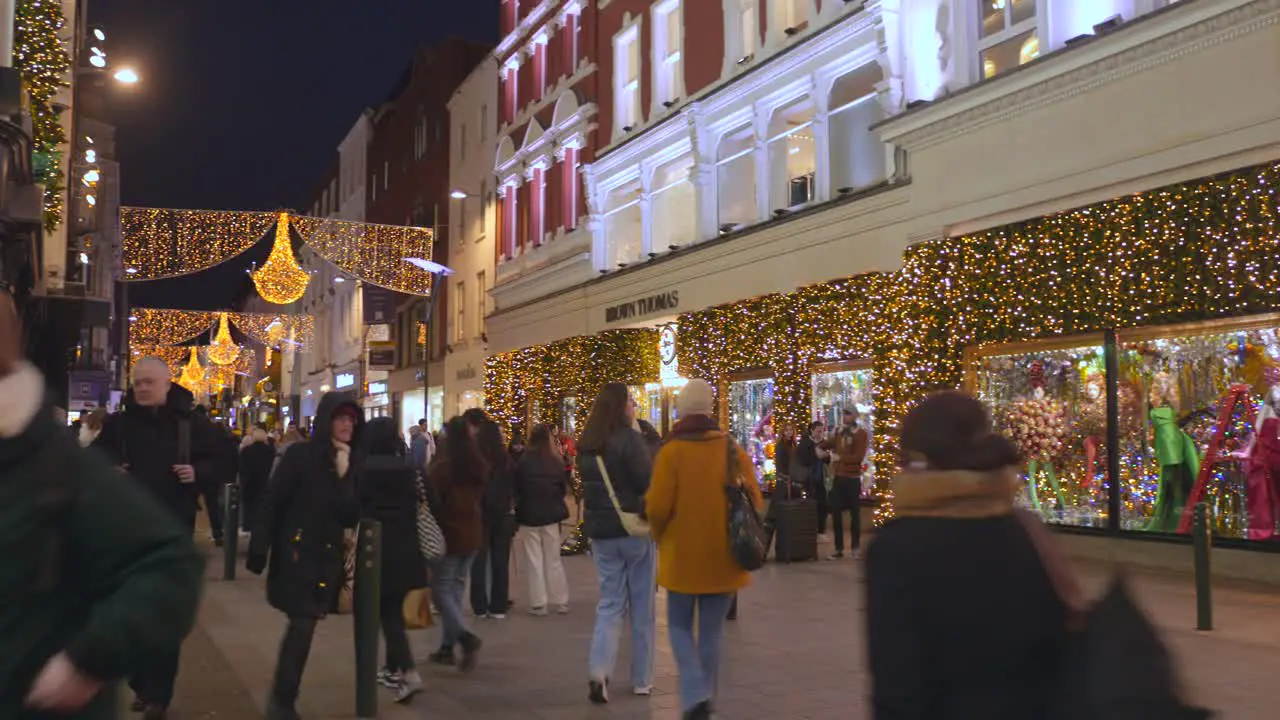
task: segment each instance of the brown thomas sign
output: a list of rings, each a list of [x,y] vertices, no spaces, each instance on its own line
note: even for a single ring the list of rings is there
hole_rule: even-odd
[[[667,292],[641,298],[606,308],[605,313],[605,323],[612,323],[641,317],[661,312],[679,309],[679,295],[677,289]]]

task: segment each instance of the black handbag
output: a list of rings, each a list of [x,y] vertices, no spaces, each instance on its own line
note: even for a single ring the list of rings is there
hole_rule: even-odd
[[[762,521],[743,482],[738,466],[739,462],[736,443],[729,437],[726,442],[728,476],[725,489],[728,507],[728,529],[731,552],[735,560],[743,570],[753,571],[763,567],[768,549],[768,538]]]

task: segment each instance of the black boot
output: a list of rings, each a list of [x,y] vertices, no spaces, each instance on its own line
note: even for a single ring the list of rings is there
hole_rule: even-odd
[[[712,709],[710,701],[704,700],[689,710],[684,712],[682,716],[684,720],[710,720],[712,717]]]
[[[459,669],[465,672],[472,670],[476,663],[478,652],[482,645],[480,638],[469,632],[465,632],[459,638],[459,643],[462,649],[462,655],[459,665]]]

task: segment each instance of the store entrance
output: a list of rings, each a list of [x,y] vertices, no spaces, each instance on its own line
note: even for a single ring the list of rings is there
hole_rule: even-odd
[[[629,388],[637,406],[637,418],[649,422],[664,438],[679,419],[676,401],[680,392],[680,387],[675,385],[665,385],[661,383],[649,383],[643,386],[633,386]]]

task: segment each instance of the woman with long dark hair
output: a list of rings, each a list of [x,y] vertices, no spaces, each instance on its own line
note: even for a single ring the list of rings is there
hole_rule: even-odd
[[[537,425],[532,431],[528,448],[518,461],[515,475],[516,503],[516,518],[519,525],[517,543],[525,562],[528,579],[530,614],[545,616],[551,603],[561,615],[569,611],[568,587],[560,555],[560,523],[570,515],[566,504],[567,478],[564,469],[564,461],[551,425]]]
[[[509,606],[509,569],[511,544],[516,528],[513,510],[514,500],[514,463],[506,449],[500,427],[496,422],[487,419],[478,426],[476,438],[477,449],[489,467],[484,493],[482,545],[470,570],[471,581],[470,598],[473,612],[478,617],[504,619]]]
[[[396,702],[408,702],[423,686],[410,649],[402,608],[407,592],[426,586],[425,564],[418,547],[416,518],[418,491],[418,472],[406,463],[406,449],[393,419],[382,417],[370,421],[366,427],[360,453],[357,485],[363,517],[379,521],[382,527],[381,622],[385,642],[386,664],[379,676],[380,683],[396,691]]]
[[[590,539],[600,590],[589,664],[589,700],[600,705],[608,701],[608,686],[615,662],[623,617],[629,616],[631,627],[631,683],[634,694],[649,695],[652,689],[654,635],[655,551],[652,539],[630,522],[625,523],[620,513],[643,514],[643,498],[649,486],[652,465],[650,451],[636,426],[636,405],[627,388],[623,383],[607,383],[597,397],[579,444],[578,467],[583,486],[585,511],[584,530]]]
[[[431,465],[426,486],[430,505],[444,536],[447,554],[431,566],[432,589],[436,605],[441,612],[442,638],[440,649],[430,657],[433,662],[451,665],[455,663],[453,647],[456,641],[461,647],[462,656],[458,665],[464,672],[473,669],[481,642],[467,626],[463,611],[463,595],[473,558],[482,545],[483,530],[482,511],[485,483],[490,469],[477,448],[474,435],[477,429],[459,416],[449,420],[443,450]]]

